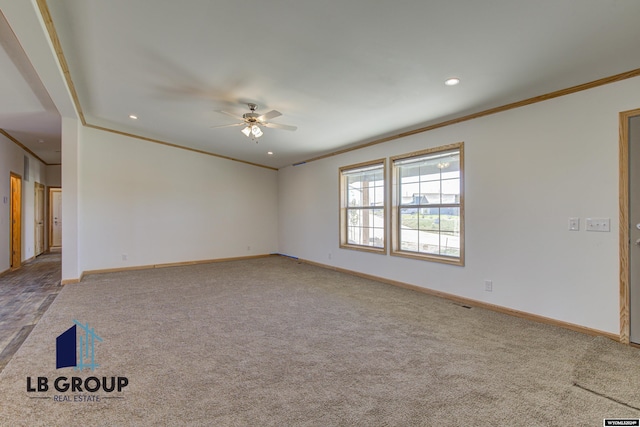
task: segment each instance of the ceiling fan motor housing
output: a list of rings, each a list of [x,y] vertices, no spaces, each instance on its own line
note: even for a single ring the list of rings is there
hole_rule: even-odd
[[[257,122],[257,117],[258,119],[259,115],[260,114],[253,112],[249,113],[245,113],[242,117],[247,121],[252,123]]]

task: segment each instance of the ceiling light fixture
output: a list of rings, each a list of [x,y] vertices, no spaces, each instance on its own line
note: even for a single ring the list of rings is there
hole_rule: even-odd
[[[450,78],[445,81],[445,85],[450,86],[454,86],[460,83],[460,79],[455,77],[451,78]]]
[[[263,135],[263,133],[259,126],[255,125],[252,125],[251,130],[252,135],[256,138],[258,138]]]
[[[136,120],[139,118],[135,115],[131,114],[130,116],[129,114],[129,118],[135,120]]]
[[[248,124],[246,127],[241,130],[242,133],[253,140],[255,140],[260,137],[264,134],[260,127],[256,124]]]
[[[267,153],[268,155],[272,155],[275,154],[271,151],[268,151]]]

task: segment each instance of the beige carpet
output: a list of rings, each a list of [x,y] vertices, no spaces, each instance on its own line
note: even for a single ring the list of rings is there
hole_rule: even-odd
[[[299,426],[431,426],[450,425],[497,426],[601,426],[604,417],[640,417],[638,397],[631,389],[615,388],[617,402],[605,396],[613,391],[597,387],[603,380],[588,374],[606,371],[606,383],[638,381],[638,350],[581,334],[475,308],[468,309],[445,300],[300,263],[287,258],[271,257],[262,259],[89,276],[81,283],[65,287],[0,376],[0,425],[106,425]],[[95,392],[101,402],[56,402],[54,396],[80,393],[27,392],[26,378],[72,376],[126,376],[130,382],[122,393]],[[72,325],[74,319],[90,324],[104,341],[95,346],[96,371],[55,370],[55,338]]]
[[[574,372],[575,385],[579,387],[597,394],[632,408],[640,410],[640,351],[632,347],[626,347],[605,338],[597,338],[592,341],[576,365]]]

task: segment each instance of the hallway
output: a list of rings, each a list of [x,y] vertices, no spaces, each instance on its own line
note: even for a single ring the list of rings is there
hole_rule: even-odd
[[[56,297],[61,289],[61,252],[52,252],[40,255],[34,260],[23,265],[20,269],[0,274],[0,373],[28,336],[35,325]]]

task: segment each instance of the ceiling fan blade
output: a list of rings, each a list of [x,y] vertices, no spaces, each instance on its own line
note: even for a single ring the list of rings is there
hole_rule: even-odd
[[[231,127],[242,126],[246,124],[244,122],[242,123],[229,124],[223,125],[212,126],[209,128],[224,128]]]
[[[282,115],[279,111],[273,110],[270,111],[258,117],[257,118],[258,121],[263,122]]]
[[[269,128],[273,128],[291,131],[295,131],[297,128],[297,126],[294,126],[276,123],[264,123],[264,127],[265,126]]]
[[[231,117],[235,119],[244,121],[244,119],[243,117],[236,114],[231,113],[226,111],[220,110],[215,110],[215,112],[223,114]]]

